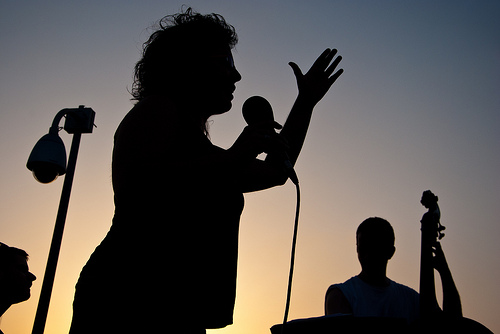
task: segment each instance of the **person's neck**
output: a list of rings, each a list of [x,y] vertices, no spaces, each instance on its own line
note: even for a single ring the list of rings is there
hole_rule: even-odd
[[[368,268],[363,268],[361,272],[358,276],[361,280],[370,285],[380,287],[385,287],[389,285],[391,281],[387,278],[386,273],[386,267],[383,268],[374,268],[366,269]]]
[[[208,132],[207,125],[208,120],[210,117],[210,115],[206,115],[201,111],[202,107],[195,104],[187,104],[184,102],[178,101],[178,99],[173,99],[172,101],[178,110],[181,110],[184,115],[186,115],[187,119],[198,127],[208,136],[207,130]]]

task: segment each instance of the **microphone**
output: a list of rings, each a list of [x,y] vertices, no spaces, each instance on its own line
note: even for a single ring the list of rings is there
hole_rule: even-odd
[[[242,113],[244,119],[248,125],[252,125],[263,122],[274,122],[274,117],[272,107],[268,101],[264,98],[260,96],[252,96],[245,101],[242,107]],[[283,164],[287,173],[292,182],[296,185],[298,184],[298,178],[286,152],[283,152],[282,155]]]

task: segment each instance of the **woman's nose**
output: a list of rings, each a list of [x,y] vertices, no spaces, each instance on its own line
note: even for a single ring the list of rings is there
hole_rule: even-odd
[[[234,82],[237,82],[241,80],[242,78],[241,74],[238,71],[234,66],[233,69],[232,74]]]

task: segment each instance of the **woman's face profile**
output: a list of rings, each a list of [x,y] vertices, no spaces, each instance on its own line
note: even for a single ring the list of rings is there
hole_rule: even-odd
[[[191,81],[188,85],[191,92],[187,92],[189,97],[206,119],[213,115],[221,114],[230,110],[232,106],[233,94],[236,88],[235,83],[241,80],[241,76],[235,66],[231,51],[228,47],[224,48],[216,48],[200,56],[197,64],[192,67],[196,70],[191,71]]]

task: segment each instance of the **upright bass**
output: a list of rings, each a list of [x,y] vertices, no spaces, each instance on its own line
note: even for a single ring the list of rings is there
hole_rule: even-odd
[[[435,318],[440,315],[440,309],[436,298],[434,272],[433,257],[433,248],[438,240],[441,240],[444,236],[445,227],[441,225],[440,220],[441,213],[437,203],[438,199],[429,189],[423,193],[421,200],[421,204],[429,210],[423,216],[421,222],[421,255],[420,278],[420,316],[425,321]]]
[[[444,236],[445,227],[440,223],[441,213],[438,204],[438,197],[429,190],[423,192],[421,203],[428,210],[423,216],[421,220],[421,264],[420,271],[420,313],[419,332],[424,333],[492,333],[488,328],[473,320],[463,317],[460,297],[439,242]],[[438,269],[440,275],[443,288],[443,309],[441,310],[437,301],[436,295],[434,275],[434,269]]]

